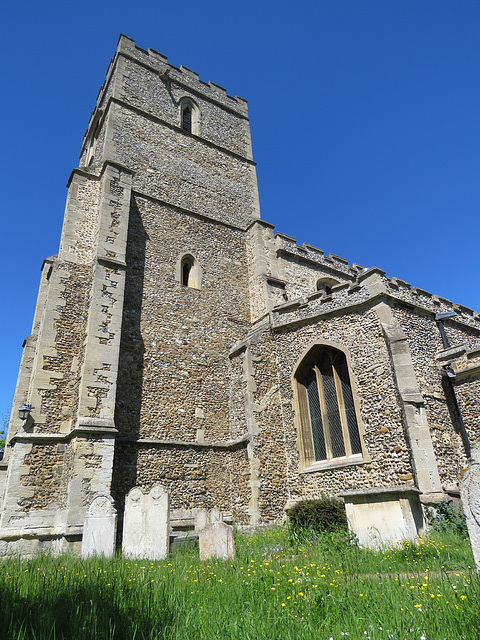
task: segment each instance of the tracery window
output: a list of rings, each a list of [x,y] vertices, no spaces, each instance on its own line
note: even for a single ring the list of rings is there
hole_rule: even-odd
[[[359,416],[355,403],[346,356],[343,351],[329,346],[316,345],[307,355],[298,368],[295,375],[300,418],[300,443],[304,466],[308,467],[316,462],[329,461],[350,462],[362,457],[363,452],[359,424]]]

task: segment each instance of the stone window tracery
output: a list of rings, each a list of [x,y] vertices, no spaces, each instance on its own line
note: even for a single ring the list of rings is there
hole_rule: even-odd
[[[316,345],[309,352],[297,369],[295,376],[299,414],[300,447],[304,468],[317,464],[330,462],[349,463],[363,461],[364,453],[360,429],[360,419],[352,388],[346,353],[330,346]]]

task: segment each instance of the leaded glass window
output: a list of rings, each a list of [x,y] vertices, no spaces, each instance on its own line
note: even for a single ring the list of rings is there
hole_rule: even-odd
[[[192,110],[190,106],[185,106],[182,112],[182,128],[188,132],[192,132]]]
[[[296,375],[298,385],[303,451],[306,464],[333,459],[341,459],[362,453],[362,446],[358,422],[346,356],[342,351],[329,347],[318,346],[313,348],[300,366]]]

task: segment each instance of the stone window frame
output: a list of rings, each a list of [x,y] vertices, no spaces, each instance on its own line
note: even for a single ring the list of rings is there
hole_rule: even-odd
[[[198,105],[191,97],[185,96],[180,99],[179,104],[179,120],[180,126],[182,130],[195,135],[200,135],[200,131],[201,113]],[[184,112],[186,108],[191,108],[191,129],[184,127]]]
[[[310,343],[296,363],[292,376],[292,385],[294,393],[294,419],[297,435],[297,446],[300,458],[300,473],[307,473],[367,463],[371,461],[365,445],[365,430],[360,411],[360,401],[355,382],[352,376],[352,366],[351,357],[348,349],[342,345],[332,341],[324,340]],[[339,409],[345,448],[346,452],[344,456],[333,457],[330,444],[328,446],[326,458],[317,460],[315,455],[311,421],[306,388],[302,381],[306,372],[311,366],[312,362],[318,361],[320,353],[326,350],[340,352],[344,356],[353,403],[361,451],[357,453],[352,453],[351,448],[348,423],[345,409]],[[325,397],[321,387],[318,383],[318,367],[316,367],[317,383],[317,389],[322,408],[322,419],[325,420]],[[337,401],[341,392],[338,382],[338,371],[335,375]],[[329,439],[328,428],[324,422],[323,428],[325,439]]]
[[[341,284],[339,280],[329,277],[321,277],[316,280],[316,292],[322,292],[326,295],[332,294],[332,287],[337,286],[335,285]]]
[[[176,274],[175,278],[177,282],[186,287],[194,289],[200,290],[202,286],[202,280],[203,270],[197,258],[190,252],[184,252],[177,258],[176,267]],[[189,265],[189,269],[187,278],[185,278],[185,266]]]
[[[90,130],[89,139],[85,161],[85,166],[87,167],[92,166],[96,150],[98,140],[101,128],[101,120],[103,115],[103,111],[99,110],[96,114]]]

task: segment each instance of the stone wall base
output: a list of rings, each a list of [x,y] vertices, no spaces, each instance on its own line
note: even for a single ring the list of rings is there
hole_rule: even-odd
[[[40,554],[50,553],[54,555],[58,555],[69,552],[80,555],[81,550],[82,532],[81,529],[67,533],[57,533],[53,531],[43,531],[38,533],[34,531],[22,532],[10,532],[0,531],[0,557],[4,557],[13,556],[27,558]]]

